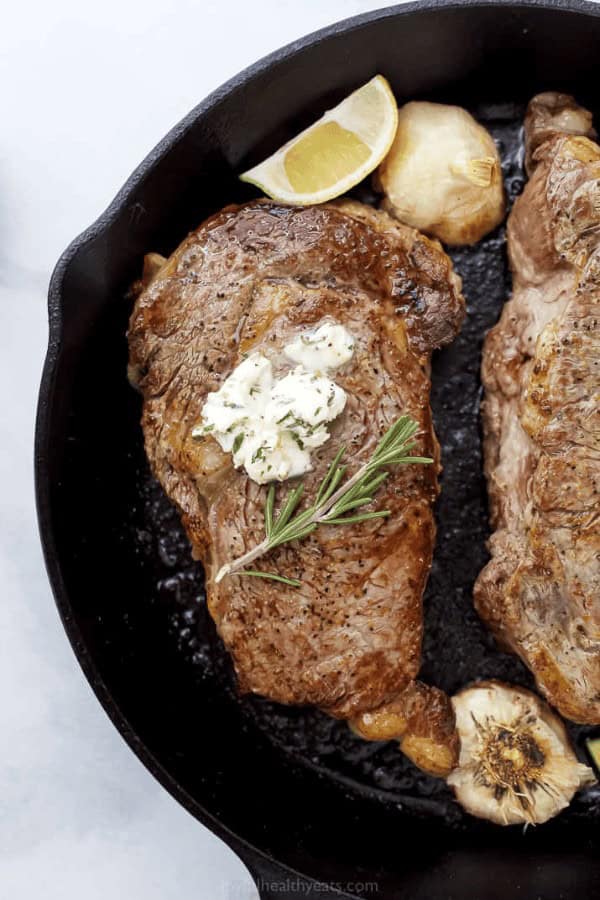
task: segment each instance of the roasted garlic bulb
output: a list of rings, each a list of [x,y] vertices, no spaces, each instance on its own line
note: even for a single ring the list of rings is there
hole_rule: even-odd
[[[454,790],[458,801],[471,814],[502,825],[543,823],[567,807],[578,789],[596,780],[592,769],[579,762],[572,748],[564,725],[548,705],[531,692],[494,681],[478,683],[462,691],[452,699],[461,746],[458,765],[446,781]]]
[[[500,223],[504,216],[505,207],[500,160],[496,146],[490,134],[465,110],[459,107],[426,102],[409,102],[399,110],[398,128],[391,149],[378,170],[375,183],[386,195],[384,207],[401,221],[453,245],[473,244]]]

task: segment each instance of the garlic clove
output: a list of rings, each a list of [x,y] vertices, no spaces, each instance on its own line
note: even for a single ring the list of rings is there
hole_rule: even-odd
[[[531,692],[494,681],[478,683],[462,691],[452,699],[461,746],[458,765],[446,780],[454,790],[458,801],[469,813],[501,825],[520,824],[539,824],[547,821],[569,805],[576,791],[596,780],[593,771],[577,759],[563,723],[548,705]]]
[[[436,777],[446,778],[458,762],[458,739],[453,708],[449,697],[437,688],[413,680],[396,697],[374,710],[362,712],[348,723],[355,733],[366,740],[398,740],[400,749],[417,767]]]

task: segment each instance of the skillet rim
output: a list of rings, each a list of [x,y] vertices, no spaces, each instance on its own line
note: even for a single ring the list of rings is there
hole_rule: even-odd
[[[144,766],[170,795],[199,821],[220,838],[238,855],[255,880],[260,873],[273,867],[286,877],[314,882],[314,876],[303,873],[282,862],[237,834],[187,792],[151,752],[127,720],[99,672],[74,616],[55,545],[51,521],[48,471],[50,415],[61,348],[61,337],[63,322],[62,293],[65,276],[79,252],[111,226],[147,175],[202,118],[229,95],[278,63],[299,55],[306,49],[343,33],[348,33],[378,21],[409,16],[414,13],[473,8],[539,9],[600,18],[600,3],[589,0],[449,0],[414,0],[408,3],[376,9],[337,21],[276,49],[245,68],[215,89],[169,130],[133,171],[103,212],[69,244],[60,256],[51,276],[48,291],[48,344],[39,387],[34,440],[34,474],[37,520],[48,579],[62,623],[76,658],[93,692],[113,724]],[[350,894],[339,892],[337,896],[353,900]]]

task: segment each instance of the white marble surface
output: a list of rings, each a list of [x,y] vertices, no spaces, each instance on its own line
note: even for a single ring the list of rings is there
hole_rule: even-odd
[[[52,266],[65,245],[100,213],[133,168],[170,127],[202,97],[240,69],[276,47],[335,20],[386,4],[365,0],[107,0],[93,5],[77,0],[19,0],[4,7],[0,32],[0,431],[0,779],[0,899],[5,900],[139,900],[248,900],[257,896],[247,871],[227,848],[175,803],[134,757],[95,700],[70,650],[54,608],[41,557],[34,508],[32,469],[32,446],[35,404],[46,339],[46,289]]]

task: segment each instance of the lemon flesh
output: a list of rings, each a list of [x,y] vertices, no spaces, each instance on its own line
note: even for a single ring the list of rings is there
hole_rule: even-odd
[[[390,148],[397,128],[398,114],[396,103],[388,83],[382,76],[376,76],[319,119],[316,123],[291,140],[265,161],[240,176],[242,180],[254,184],[275,200],[296,205],[307,205],[326,201],[341,195],[363,179],[377,167]]]

